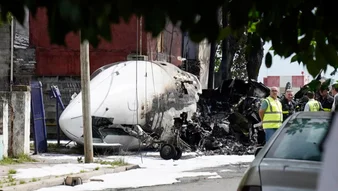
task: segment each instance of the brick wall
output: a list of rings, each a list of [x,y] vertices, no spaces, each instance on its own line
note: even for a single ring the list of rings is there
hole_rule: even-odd
[[[38,9],[37,13],[35,17],[30,17],[30,45],[36,48],[36,75],[43,76],[80,76],[80,51],[79,53],[80,43],[78,35],[71,33],[67,34],[65,40],[66,46],[51,45],[47,29],[48,21],[45,9]],[[118,25],[111,26],[112,42],[109,42],[102,40],[96,49],[90,48],[90,54],[91,70],[92,72],[104,65],[117,61],[126,60],[128,54],[135,52],[137,47],[137,38],[136,34],[137,28],[137,21],[136,17],[132,17],[129,23],[122,22]],[[143,35],[142,42],[143,40],[142,48],[143,52],[147,52],[147,43],[146,45],[147,36]],[[144,31],[143,34],[147,34]]]

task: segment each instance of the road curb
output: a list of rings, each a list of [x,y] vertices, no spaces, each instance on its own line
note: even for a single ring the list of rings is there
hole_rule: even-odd
[[[85,182],[90,181],[91,177],[103,175],[113,173],[117,173],[126,171],[134,169],[140,168],[139,165],[126,165],[128,166],[124,166],[113,168],[103,168],[98,170],[81,173],[74,174],[70,175],[62,175],[59,177],[42,178],[40,181],[35,182],[31,182],[19,185],[0,188],[0,191],[32,191],[47,187],[51,187],[56,186],[63,185],[64,181],[67,176],[76,177],[80,177],[84,183]],[[96,181],[98,180],[93,180]]]

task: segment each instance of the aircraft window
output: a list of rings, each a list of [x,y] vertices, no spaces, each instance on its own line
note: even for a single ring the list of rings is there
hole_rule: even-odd
[[[90,77],[90,81],[91,80],[103,71],[107,69],[116,64],[120,63],[121,62],[117,62],[115,63],[109,64],[101,67],[94,71]]]
[[[163,63],[160,64],[166,66],[168,65],[164,63]]]
[[[90,81],[91,80],[95,77],[100,73],[103,71],[100,67],[99,69],[95,70],[90,77]]]

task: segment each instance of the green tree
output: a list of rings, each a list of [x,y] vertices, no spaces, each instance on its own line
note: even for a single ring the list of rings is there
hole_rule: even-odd
[[[246,55],[246,51],[247,35],[245,34],[243,34],[239,40],[237,44],[238,44],[236,53],[235,54],[233,62],[231,69],[231,73],[232,77],[245,80],[248,80],[247,59]]]
[[[92,45],[96,46],[102,37],[108,40],[112,39],[109,24],[119,23],[122,17],[127,22],[132,15],[143,16],[145,23],[145,29],[156,36],[163,30],[167,19],[180,26],[183,31],[188,31],[192,40],[198,42],[206,37],[211,42],[217,39],[222,40],[230,34],[237,37],[242,34],[243,28],[248,27],[251,34],[248,48],[261,49],[261,38],[264,42],[271,41],[274,53],[284,58],[291,57],[293,62],[304,63],[311,74],[315,75],[322,69],[326,70],[328,65],[338,68],[338,30],[335,23],[338,17],[336,13],[336,7],[333,1],[304,0],[282,1],[258,0],[223,0],[203,1],[183,0],[166,1],[98,0],[94,1],[64,0],[53,1],[31,0],[2,0],[0,3],[2,19],[9,11],[22,24],[25,15],[24,6],[27,6],[34,16],[38,7],[46,7],[49,21],[48,28],[52,43],[63,44],[65,35],[72,31],[76,32],[80,30],[82,39],[88,39]],[[231,14],[228,27],[221,29],[217,14],[219,9],[224,3]],[[265,63],[269,68],[272,63],[271,54],[267,52]]]
[[[245,53],[246,51],[246,42],[247,37],[244,33],[243,35],[236,44],[234,58],[231,62],[230,77],[235,78],[247,80],[248,78],[246,55]],[[220,72],[221,61],[223,52],[222,51],[222,42],[219,42],[217,46],[217,50],[215,66],[215,72]]]
[[[2,26],[4,24],[10,23],[12,19],[12,16],[10,12],[6,12],[8,13],[5,15],[0,14],[0,26]]]

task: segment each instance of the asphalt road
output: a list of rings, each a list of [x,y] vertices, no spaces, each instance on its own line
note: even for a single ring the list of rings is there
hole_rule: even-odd
[[[115,189],[106,189],[103,191],[205,191],[209,190],[214,191],[233,191],[237,190],[237,187],[244,173],[248,166],[248,163],[242,164],[222,166],[218,167],[195,170],[195,172],[216,172],[222,177],[220,178],[209,179],[206,177],[191,177],[180,179],[180,183],[173,184],[148,187],[137,188]]]

